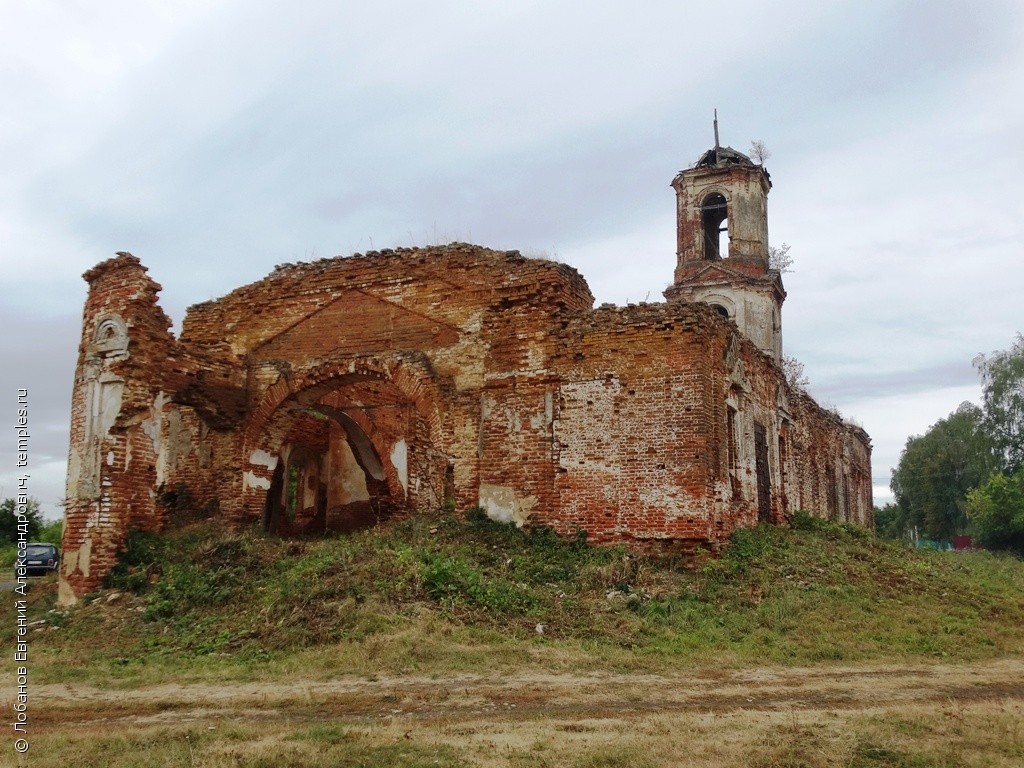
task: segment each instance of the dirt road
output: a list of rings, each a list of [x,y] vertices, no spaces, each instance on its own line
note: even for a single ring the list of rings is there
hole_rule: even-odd
[[[997,662],[951,666],[777,668],[744,670],[698,671],[677,675],[581,675],[521,674],[491,678],[475,675],[442,679],[409,677],[202,684],[161,686],[136,690],[109,690],[71,685],[46,685],[33,688],[34,698],[64,712],[63,722],[89,722],[114,710],[131,709],[137,719],[156,709],[165,720],[200,718],[199,711],[214,707],[219,713],[260,711],[265,718],[280,710],[294,716],[309,708],[313,717],[328,709],[334,718],[392,717],[429,718],[442,715],[483,716],[497,710],[521,716],[537,714],[579,718],[599,714],[682,710],[720,713],[741,710],[883,709],[916,702],[941,701],[967,702],[996,698],[1024,699],[1024,661],[1006,660]],[[0,689],[5,699],[13,692]]]
[[[384,742],[394,738],[455,746],[478,766],[519,765],[510,756],[537,752],[559,764],[562,757],[582,754],[598,745],[637,750],[637,760],[622,765],[728,765],[802,744],[801,749],[819,749],[823,766],[834,749],[863,749],[862,743],[891,742],[928,744],[928,732],[955,718],[962,725],[978,718],[1020,723],[1024,714],[1024,660],[1003,660],[975,664],[790,668],[685,671],[672,675],[554,675],[521,671],[515,675],[466,676],[435,679],[414,677],[175,685],[120,691],[70,685],[48,685],[32,688],[33,721],[36,732],[102,728],[105,732],[152,726],[224,727],[253,726],[262,734],[293,732],[312,723],[341,724],[366,731]],[[1020,732],[998,749],[1024,749]],[[888,728],[894,722],[918,723],[917,731]],[[13,691],[2,689],[0,695],[10,702]],[[680,733],[690,734],[681,746]]]

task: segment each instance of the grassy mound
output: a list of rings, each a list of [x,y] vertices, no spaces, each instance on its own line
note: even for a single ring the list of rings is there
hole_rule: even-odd
[[[158,536],[135,534],[104,591],[88,596],[74,610],[55,610],[53,581],[39,582],[31,594],[33,671],[37,681],[110,678],[132,684],[145,680],[353,673],[449,674],[538,664],[546,669],[661,669],[690,664],[804,663],[908,659],[980,659],[1024,651],[1024,562],[982,553],[913,552],[880,540],[867,531],[798,514],[793,529],[765,526],[738,532],[722,557],[696,561],[665,553],[637,553],[623,546],[595,547],[542,530],[522,531],[472,513],[465,519],[439,511],[333,539],[281,540],[252,531],[232,532],[209,520]],[[11,620],[0,633],[12,642]]]

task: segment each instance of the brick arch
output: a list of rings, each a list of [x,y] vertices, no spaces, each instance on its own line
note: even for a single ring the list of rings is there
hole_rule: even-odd
[[[721,315],[724,313],[723,317],[733,320],[737,320],[737,308],[735,300],[731,297],[719,292],[713,291],[700,296],[699,300],[710,305]]]
[[[424,427],[419,447],[435,455],[445,455],[441,448],[446,443],[435,374],[423,355],[402,354],[389,357],[356,357],[322,364],[297,371],[287,371],[267,388],[252,411],[242,433],[242,475],[241,502],[243,518],[255,520],[260,518],[278,457],[278,451],[297,415],[329,394],[360,382],[379,381],[392,387],[410,402],[412,411]],[[394,489],[398,481],[374,426],[364,415],[356,418],[385,464],[389,488]]]
[[[696,204],[698,208],[704,205],[705,200],[711,195],[717,194],[723,197],[727,203],[733,203],[732,192],[730,187],[719,184],[712,184],[701,190],[696,200]]]

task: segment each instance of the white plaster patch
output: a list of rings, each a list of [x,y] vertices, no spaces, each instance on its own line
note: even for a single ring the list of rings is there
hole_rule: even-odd
[[[530,416],[530,425],[533,430],[540,430],[546,425],[544,413],[538,413]]]
[[[554,415],[554,406],[553,395],[550,391],[544,394],[544,409],[542,413],[533,414],[530,419],[530,424],[534,431],[548,427],[553,423]]]
[[[155,397],[150,413],[150,417],[141,422],[141,428],[152,444],[153,452],[156,457],[156,482],[158,486],[166,482],[167,468],[167,461],[166,450],[161,439],[163,412],[163,408],[170,398],[167,394],[161,392]],[[130,451],[126,459],[126,469],[130,462]]]
[[[168,411],[165,418],[167,458],[169,468],[175,469],[190,455],[196,442],[193,430],[183,421],[181,412],[176,409]]]
[[[408,495],[408,447],[405,439],[400,439],[392,448],[390,455],[390,460],[396,471],[399,480],[406,495]]]
[[[484,452],[484,444],[485,426],[492,413],[494,403],[493,399],[482,393],[481,398],[481,413],[478,427],[477,438],[477,452],[478,458],[483,458]]]
[[[151,410],[151,416],[142,422],[142,428],[144,432],[150,439],[153,446],[154,453],[158,453],[160,449],[160,419],[164,405],[169,401],[169,396],[160,391],[154,401]]]
[[[531,495],[523,498],[517,498],[513,515],[513,519],[517,527],[522,527],[527,521],[536,507],[538,501],[536,497]]]
[[[72,448],[69,453],[66,488],[66,495],[70,498],[80,498],[81,458],[78,450]]]
[[[210,468],[212,461],[212,447],[205,442],[201,442],[196,448],[199,466],[203,468]]]
[[[58,583],[58,594],[57,603],[59,607],[70,607],[78,604],[78,599],[75,595],[69,583],[62,577]]]
[[[61,571],[62,575],[72,575],[78,567],[78,550],[65,549],[62,554],[61,565]]]
[[[269,490],[271,483],[270,478],[260,477],[249,471],[245,471],[243,478],[244,487],[254,489]]]
[[[113,466],[115,457],[113,451],[108,451],[106,458],[106,462],[108,466]]]
[[[101,381],[99,389],[96,418],[97,428],[95,434],[102,436],[108,435],[120,413],[123,388],[125,384],[120,380]]]
[[[535,370],[542,369],[546,360],[546,351],[543,343],[530,343],[527,345],[526,366],[526,370]]]
[[[366,474],[359,465],[347,441],[341,439],[338,444],[338,463],[331,467],[332,480],[336,477],[340,484],[340,493],[333,501],[338,504],[347,504],[359,501],[366,501],[370,499],[366,479]]]
[[[92,540],[91,536],[86,536],[78,552],[78,567],[84,576],[88,577],[90,573],[91,550]]]
[[[260,449],[256,449],[251,454],[248,463],[259,466],[263,466],[271,470],[277,467],[278,457]]]
[[[491,519],[499,522],[513,523],[520,528],[528,519],[536,507],[537,501],[535,495],[522,498],[517,497],[514,489],[510,487],[490,485],[481,483],[479,494],[479,505]]]
[[[511,433],[517,433],[522,431],[522,423],[519,412],[511,407],[505,409],[505,417],[508,428]]]

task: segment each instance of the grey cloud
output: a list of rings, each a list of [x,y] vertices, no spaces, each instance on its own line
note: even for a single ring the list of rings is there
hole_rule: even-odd
[[[769,202],[773,242],[790,242],[798,271],[785,277],[790,294],[784,314],[787,351],[803,359],[816,386],[838,405],[972,381],[971,356],[1006,345],[1024,324],[1016,282],[992,276],[1016,274],[1023,221],[1021,102],[999,82],[1020,71],[1020,9],[1009,3],[949,3],[911,4],[738,3],[728,49],[700,30],[720,20],[717,7],[655,2],[643,13],[597,2],[582,22],[571,4],[521,3],[496,12],[457,3],[393,5],[225,3],[195,11],[165,38],[151,28],[137,38],[153,43],[134,67],[124,56],[108,79],[91,72],[77,81],[89,96],[75,101],[52,71],[39,70],[36,84],[49,101],[36,112],[22,87],[0,76],[0,89],[22,105],[24,129],[0,135],[11,164],[2,188],[18,206],[0,208],[12,254],[39,254],[52,276],[45,282],[1,256],[6,294],[1,309],[41,321],[61,343],[36,334],[28,357],[43,423],[55,426],[64,418],[84,286],[79,273],[119,249],[135,252],[165,287],[162,304],[179,321],[185,307],[259,278],[278,263],[388,246],[462,239],[508,248],[549,248],[573,255],[574,265],[616,300],[659,297],[674,265],[671,177],[711,145],[711,108],[721,113],[723,141],[744,151],[750,138],[765,138],[775,155],[767,162],[776,185]],[[92,44],[119,30],[105,23],[87,28]],[[122,23],[146,26],[146,11],[134,9]],[[59,457],[67,448],[56,439],[38,450]]]

